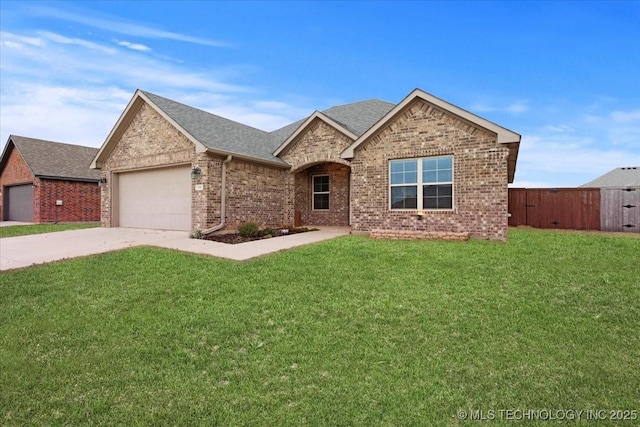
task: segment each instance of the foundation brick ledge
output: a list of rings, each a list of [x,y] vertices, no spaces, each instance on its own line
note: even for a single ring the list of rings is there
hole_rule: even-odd
[[[442,240],[465,241],[469,239],[470,234],[466,232],[435,232],[423,231],[403,230],[373,229],[369,234],[371,238],[399,239],[434,240]]]

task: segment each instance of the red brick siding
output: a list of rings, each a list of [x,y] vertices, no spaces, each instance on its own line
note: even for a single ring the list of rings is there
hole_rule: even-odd
[[[43,179],[37,179],[34,197],[37,208],[34,212],[34,222],[87,222],[100,220],[100,188],[97,183]],[[61,206],[56,205],[57,200],[63,201]]]
[[[336,162],[348,165],[348,162],[340,157],[340,153],[353,142],[349,137],[341,133],[320,119],[315,119],[303,133],[299,135],[295,141],[279,156],[292,166],[292,170],[296,172],[310,165],[326,162]]]
[[[295,210],[301,212],[303,225],[344,226],[349,226],[349,178],[350,168],[344,165],[335,163],[323,163],[304,170],[296,174],[296,178]],[[312,198],[313,178],[316,175],[329,175],[329,210],[313,210]]]
[[[352,200],[353,217],[352,228],[357,231],[388,230],[407,230],[412,231],[466,233],[476,237],[505,239],[507,230],[507,171],[508,149],[496,144],[496,135],[476,127],[425,102],[418,100],[411,104],[390,123],[355,151],[352,163]],[[415,211],[390,211],[389,206],[389,160],[394,159],[435,156],[454,155],[454,211],[428,211],[423,220],[418,219]]]
[[[226,228],[236,229],[239,224],[246,222],[255,222],[263,226],[277,227],[291,225],[289,217],[285,215],[286,195],[286,180],[290,178],[290,172],[286,169],[270,167],[242,161],[233,160],[227,165],[226,188]]]
[[[2,195],[0,197],[0,220],[4,220],[4,207],[5,187],[15,185],[31,183],[35,180],[29,168],[16,148],[12,146],[9,150],[7,162],[0,176],[0,191],[2,191]],[[34,208],[34,216],[36,210]]]
[[[37,223],[58,222],[88,222],[100,220],[100,190],[97,183],[91,183],[34,178],[19,152],[15,148],[11,148],[7,162],[0,176],[0,187],[4,193],[6,186],[29,183],[33,183],[35,187],[33,193],[33,222]],[[0,220],[4,219],[3,194],[0,198]],[[63,206],[56,206],[56,200],[63,200]]]
[[[279,156],[293,166],[292,170],[295,176],[292,182],[294,186],[294,197],[288,199],[287,209],[291,210],[292,203],[295,211],[301,212],[302,224],[311,225],[324,225],[345,226],[349,225],[349,162],[340,157],[340,153],[354,141],[320,119],[317,119]],[[328,211],[312,210],[311,182],[313,175],[324,175],[330,175],[330,207]]]

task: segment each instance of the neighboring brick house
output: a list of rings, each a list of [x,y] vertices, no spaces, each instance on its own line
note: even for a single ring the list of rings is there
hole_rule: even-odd
[[[225,228],[234,230],[241,222],[254,221],[266,226],[299,225],[322,225],[351,226],[353,231],[386,236],[432,236],[450,238],[465,236],[505,239],[507,230],[507,184],[513,181],[520,139],[519,135],[416,88],[399,105],[373,100],[334,107],[272,132],[266,132],[139,90],[135,94],[101,148],[91,166],[102,170],[106,183],[102,188],[102,226],[119,226],[212,231]]]
[[[48,141],[11,135],[8,139],[0,159],[0,220],[4,221],[8,220],[41,223],[70,222],[91,222],[100,220],[100,199],[101,193],[99,187],[100,173],[88,167],[99,150],[94,148]]]

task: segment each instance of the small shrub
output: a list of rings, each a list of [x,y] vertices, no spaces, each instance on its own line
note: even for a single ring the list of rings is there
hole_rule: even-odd
[[[197,229],[189,235],[189,238],[194,239],[204,239],[205,236],[204,235],[200,229]]]
[[[239,234],[243,237],[254,237],[258,236],[259,232],[259,225],[253,222],[248,222],[240,225],[239,224],[238,230]]]
[[[265,227],[267,228],[262,229],[260,233],[263,236],[272,235],[270,236],[276,235],[277,231],[277,230],[274,229],[269,227]]]

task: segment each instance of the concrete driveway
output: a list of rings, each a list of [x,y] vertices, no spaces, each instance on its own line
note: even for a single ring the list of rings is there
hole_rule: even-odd
[[[350,234],[349,227],[323,227],[318,231],[303,233],[233,245],[201,240],[189,239],[187,232],[123,228],[93,228],[6,238],[0,239],[0,270],[7,270],[65,259],[95,254],[137,246],[148,245],[236,260],[244,260],[274,252]]]

